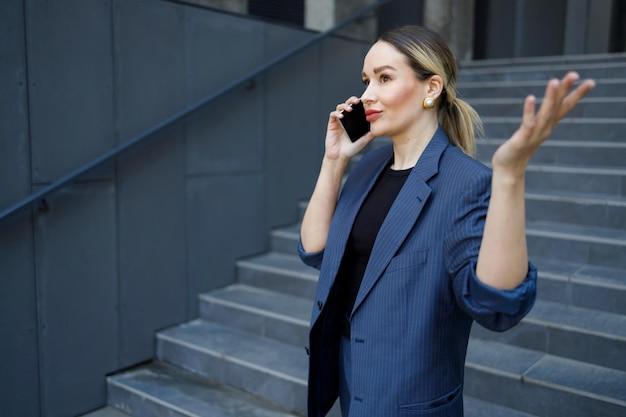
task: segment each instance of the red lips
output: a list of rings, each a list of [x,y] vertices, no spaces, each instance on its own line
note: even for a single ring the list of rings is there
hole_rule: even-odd
[[[382,112],[377,110],[371,109],[369,109],[365,111],[366,116],[366,120],[369,122],[371,122],[375,120],[380,116]]]

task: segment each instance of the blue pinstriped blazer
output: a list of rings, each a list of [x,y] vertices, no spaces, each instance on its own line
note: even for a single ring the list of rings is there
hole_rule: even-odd
[[[491,170],[450,144],[445,133],[439,128],[406,181],[382,225],[373,248],[351,316],[352,381],[354,394],[349,417],[385,417],[404,416],[457,417],[463,415],[462,390],[465,357],[471,325],[474,320],[492,330],[503,331],[517,324],[532,308],[536,291],[536,270],[530,263],[528,277],[517,289],[500,291],[481,284],[475,275],[475,266],[481,241],[490,194]],[[336,325],[339,313],[334,297],[333,286],[353,223],[362,203],[378,177],[391,160],[393,148],[389,145],[367,153],[349,175],[337,203],[325,250],[317,253],[307,253],[299,246],[300,256],[306,264],[321,269],[311,321],[308,413],[310,417],[320,417],[326,414],[338,396],[337,375],[338,341],[340,337]]]

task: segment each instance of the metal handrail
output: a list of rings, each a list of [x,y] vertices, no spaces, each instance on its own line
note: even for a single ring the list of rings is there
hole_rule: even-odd
[[[214,100],[257,77],[270,69],[329,36],[344,27],[356,21],[365,15],[377,9],[392,0],[380,0],[358,11],[329,29],[318,34],[309,40],[268,61],[234,81],[227,84],[203,99],[165,119],[151,128],[99,156],[90,162],[67,174],[45,187],[0,212],[0,223],[21,210],[32,205],[85,174],[129,150],[161,130],[190,115]]]

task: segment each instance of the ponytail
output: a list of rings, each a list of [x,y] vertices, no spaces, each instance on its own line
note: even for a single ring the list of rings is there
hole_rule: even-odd
[[[476,132],[480,135],[484,135],[484,129],[479,115],[468,103],[456,97],[447,90],[440,97],[442,100],[440,107],[440,113],[439,117],[441,126],[446,133],[450,141],[453,145],[457,146],[465,153],[473,157],[476,157]]]

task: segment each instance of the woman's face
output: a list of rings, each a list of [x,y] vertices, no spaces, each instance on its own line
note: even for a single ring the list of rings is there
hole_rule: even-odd
[[[380,40],[371,47],[364,60],[362,77],[366,87],[361,99],[364,105],[372,133],[377,136],[388,136],[400,139],[409,139],[416,136],[416,131],[424,117],[437,117],[435,109],[425,112],[422,105],[423,100],[429,93],[429,82],[419,80],[407,61],[406,57],[390,44]]]

